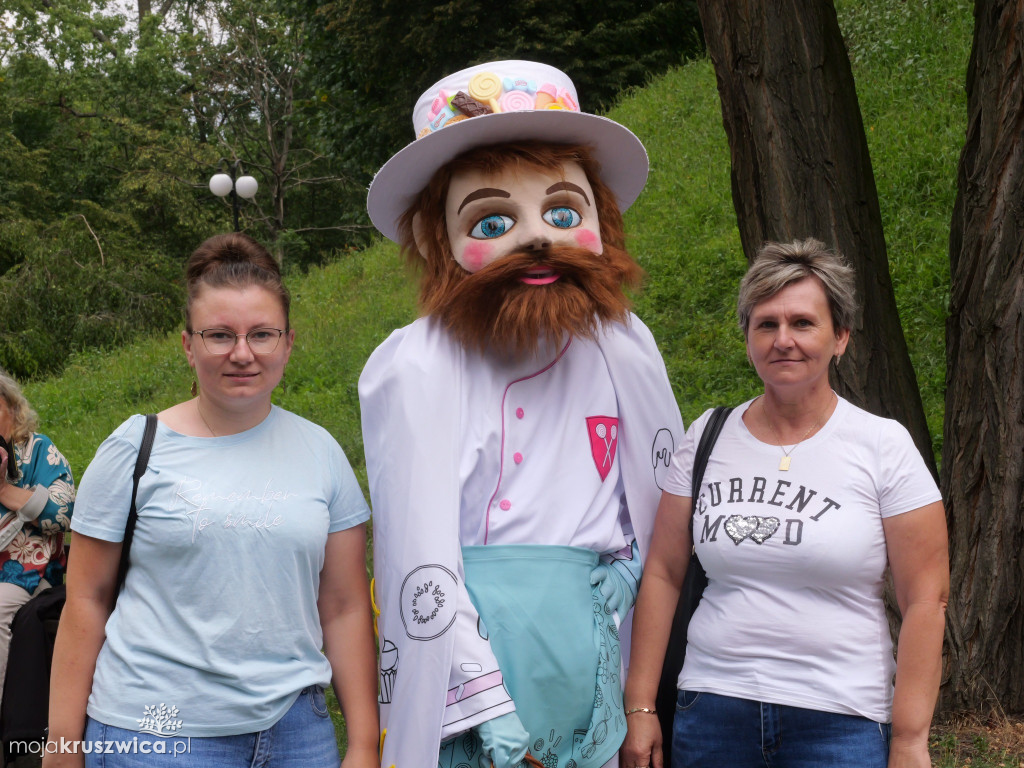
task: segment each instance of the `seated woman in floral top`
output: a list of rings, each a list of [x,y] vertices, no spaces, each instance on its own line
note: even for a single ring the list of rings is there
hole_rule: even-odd
[[[15,613],[35,593],[62,583],[66,560],[64,540],[70,521],[75,495],[73,480],[68,462],[48,437],[36,432],[37,417],[13,379],[0,371],[0,435],[6,443],[0,443],[0,691],[3,686],[10,639],[10,625]]]

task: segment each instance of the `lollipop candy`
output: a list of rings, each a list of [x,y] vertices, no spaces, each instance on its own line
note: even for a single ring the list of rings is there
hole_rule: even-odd
[[[508,112],[534,109],[534,98],[529,94],[524,91],[518,90],[514,90],[506,93],[500,99],[499,104],[502,112]]]
[[[498,98],[502,91],[501,79],[496,75],[490,72],[480,72],[473,76],[469,83],[469,95],[478,101],[486,103]]]

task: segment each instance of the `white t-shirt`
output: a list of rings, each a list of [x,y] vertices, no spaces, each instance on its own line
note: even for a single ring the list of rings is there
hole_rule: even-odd
[[[712,452],[694,508],[693,529],[697,553],[709,577],[709,584],[689,626],[686,659],[677,685],[681,688],[824,711],[861,715],[877,722],[890,722],[895,664],[882,596],[887,558],[882,520],[941,500],[940,493],[906,429],[896,421],[874,416],[839,397],[835,411],[819,432],[792,449],[790,470],[779,471],[782,448],[756,440],[740,418],[753,400],[732,411]],[[676,453],[664,487],[671,494],[692,497],[691,478],[696,446],[711,411],[694,422]]]
[[[162,735],[219,736],[253,732],[270,727],[285,713],[305,686],[330,683],[331,667],[323,653],[317,599],[328,534],[361,524],[370,513],[344,453],[327,430],[276,406],[261,424],[240,434],[215,438],[186,437],[159,423],[146,474],[140,480],[137,499],[138,516],[126,584],[106,625],[106,640],[99,654],[87,711],[96,721],[132,730],[158,727]],[[130,502],[131,481],[145,420],[133,415],[102,443],[81,481],[72,530],[105,541],[122,541]]]

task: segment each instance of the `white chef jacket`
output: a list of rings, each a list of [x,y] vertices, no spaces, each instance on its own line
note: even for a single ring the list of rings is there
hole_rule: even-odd
[[[382,765],[404,768],[435,768],[440,740],[515,709],[497,674],[497,663],[477,628],[478,615],[466,593],[461,561],[463,484],[468,450],[499,458],[500,479],[491,478],[492,494],[470,489],[470,499],[488,499],[482,514],[465,521],[476,533],[508,540],[525,535],[528,528],[496,513],[493,523],[485,519],[491,504],[504,513],[541,498],[514,478],[515,453],[522,453],[521,467],[534,456],[546,456],[541,433],[525,430],[527,405],[545,417],[537,430],[572,429],[565,410],[585,405],[591,386],[596,403],[611,402],[600,374],[588,380],[582,367],[555,365],[552,371],[583,391],[560,391],[541,386],[535,368],[521,386],[492,370],[480,356],[466,351],[433,319],[423,318],[392,334],[372,355],[359,380],[364,440],[374,520],[375,584],[381,645],[389,649],[386,668],[382,665],[382,727],[387,730]],[[677,440],[682,439],[682,423],[660,354],[648,329],[632,314],[628,324],[613,324],[603,329],[596,344],[574,341],[571,346],[603,356],[618,413],[587,413],[587,439],[595,471],[610,471],[595,495],[606,499],[578,515],[581,524],[568,540],[580,542],[615,505],[605,502],[620,497],[611,482],[622,485],[641,554],[646,554],[663,477]],[[502,445],[473,448],[464,441],[476,429],[467,408],[477,396],[473,382],[488,375],[504,385]],[[554,465],[546,491],[557,494],[566,484]],[[544,526],[543,516],[521,515],[514,520],[536,519]],[[621,527],[612,526],[612,538],[623,536]],[[526,400],[513,403],[521,391]],[[620,477],[610,470],[617,463]]]
[[[477,356],[467,368],[462,405],[460,536],[462,545],[509,544],[544,544],[576,546],[607,554],[624,548],[633,540],[624,536],[620,515],[626,518],[617,450],[618,403],[604,356],[595,341],[576,339],[548,347],[526,360],[514,362],[485,361]]]

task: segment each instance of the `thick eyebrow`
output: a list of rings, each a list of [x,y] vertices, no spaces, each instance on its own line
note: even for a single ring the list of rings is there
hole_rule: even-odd
[[[583,189],[577,185],[567,181],[561,181],[554,184],[545,191],[545,194],[551,194],[557,191],[563,190],[575,192],[582,196],[589,207],[590,203],[589,199]]]
[[[490,197],[497,197],[508,198],[511,196],[509,192],[499,189],[493,188],[481,188],[467,195],[459,207],[457,213],[461,213],[461,210],[468,204],[478,199]]]

